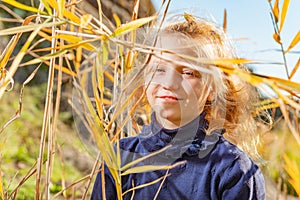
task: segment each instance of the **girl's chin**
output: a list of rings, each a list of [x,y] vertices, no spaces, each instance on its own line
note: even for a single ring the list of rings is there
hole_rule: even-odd
[[[167,122],[178,126],[178,127],[182,126],[195,119],[199,114],[200,113],[193,113],[195,114],[189,113],[188,114],[190,115],[185,115],[183,116],[180,114],[181,112],[177,110],[167,110],[164,109],[160,110],[156,110],[156,117],[159,122],[163,124],[162,125]],[[163,122],[164,121],[166,122]]]
[[[180,109],[161,109],[157,111],[156,112],[158,116],[159,114],[159,117],[167,119],[171,119],[174,118],[178,119],[178,118],[180,119],[181,118],[181,114],[179,113],[181,113]]]
[[[175,124],[180,124],[181,120],[181,118],[180,111],[173,111],[159,110],[161,111],[156,111],[156,117],[159,121],[163,121]]]

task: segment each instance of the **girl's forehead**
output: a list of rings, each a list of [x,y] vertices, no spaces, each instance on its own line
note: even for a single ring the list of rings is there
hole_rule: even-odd
[[[155,53],[155,54],[151,56],[150,62],[155,63],[169,63],[173,61],[180,61],[184,62],[184,59],[179,56],[175,54],[169,53]]]
[[[195,63],[194,63],[191,61],[181,57],[179,54],[169,53],[158,53],[153,55],[152,55],[150,60],[149,63],[150,66],[165,65],[167,65],[172,66],[170,65],[195,69],[198,68]]]
[[[166,34],[159,37],[155,45],[156,48],[161,49],[167,50],[172,52],[182,54],[186,54],[190,53],[196,49],[196,45],[194,41],[182,35],[174,34],[170,34],[168,35]]]
[[[189,66],[192,65],[182,58],[176,55],[168,53],[162,53],[164,54],[152,55],[149,64],[150,67],[165,66],[180,67],[193,68]]]

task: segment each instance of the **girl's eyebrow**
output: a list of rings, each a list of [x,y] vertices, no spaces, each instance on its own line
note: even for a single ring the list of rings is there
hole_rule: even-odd
[[[181,69],[186,68],[193,70],[198,70],[193,65],[187,62],[181,61],[175,61],[167,60],[159,59],[161,60],[156,60],[152,61],[148,64],[151,64],[148,66],[152,66],[156,67],[157,66],[171,63],[175,65],[176,67]]]
[[[165,64],[171,63],[179,67],[184,68],[190,68],[190,69],[198,71],[197,66],[184,59],[177,60],[173,60],[170,58],[165,58],[165,60],[163,56],[159,56],[155,55],[150,59],[152,60],[148,63],[152,63],[152,67],[154,65]]]

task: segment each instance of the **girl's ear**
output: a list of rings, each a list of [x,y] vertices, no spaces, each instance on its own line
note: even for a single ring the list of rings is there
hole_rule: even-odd
[[[207,100],[211,102],[213,102],[215,99],[215,93],[213,92],[211,92],[208,97]]]
[[[210,87],[212,88],[209,88],[209,92],[210,91],[208,96],[207,99],[208,102],[214,102],[216,98],[216,94],[214,88]]]

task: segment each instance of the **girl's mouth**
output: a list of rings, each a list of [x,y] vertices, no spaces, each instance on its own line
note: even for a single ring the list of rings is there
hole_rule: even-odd
[[[174,96],[170,96],[166,95],[167,96],[158,96],[158,98],[163,100],[167,102],[179,102],[177,101],[182,100]]]
[[[173,96],[160,96],[159,98],[167,99],[171,99],[178,100],[178,98]]]

